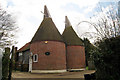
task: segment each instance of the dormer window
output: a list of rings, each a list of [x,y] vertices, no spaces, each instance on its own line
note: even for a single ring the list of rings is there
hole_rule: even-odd
[[[33,57],[33,62],[38,62],[38,54],[34,54]]]

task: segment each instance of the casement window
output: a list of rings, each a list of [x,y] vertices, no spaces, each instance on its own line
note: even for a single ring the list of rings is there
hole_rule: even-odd
[[[38,54],[34,54],[33,57],[33,62],[38,62]]]

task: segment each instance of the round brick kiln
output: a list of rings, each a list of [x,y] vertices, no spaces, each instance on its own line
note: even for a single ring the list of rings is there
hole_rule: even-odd
[[[67,58],[66,60],[67,64],[67,70],[81,70],[85,69],[85,52],[83,44],[80,38],[79,38],[74,30],[71,25],[67,17],[66,18],[66,22],[65,29],[62,35],[65,43],[66,43],[66,45],[67,49],[66,47],[67,51],[66,49],[67,54],[66,52]]]
[[[41,73],[46,72],[65,72],[66,70],[66,56],[65,52],[66,54],[65,45],[63,42],[53,41],[39,41],[41,42],[36,42],[32,43],[30,48],[32,53],[34,54],[32,55],[36,55],[37,53],[38,57],[38,61],[36,62],[33,61],[32,68],[32,72],[43,72]]]
[[[31,51],[33,56],[32,57],[32,71],[30,72],[41,73],[47,73],[51,72],[49,73],[56,72],[66,72],[66,51],[65,44],[63,40],[61,35],[56,27],[49,14],[46,6],[45,6],[44,10],[45,16],[44,14],[44,18],[41,24],[31,41],[30,51]]]
[[[82,46],[67,46],[67,69],[70,70],[81,70],[85,68],[85,54],[84,47]]]

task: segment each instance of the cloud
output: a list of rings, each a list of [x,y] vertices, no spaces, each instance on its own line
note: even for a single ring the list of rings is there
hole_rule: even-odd
[[[49,11],[51,15],[54,22],[55,22],[56,26],[62,34],[63,31],[65,26],[64,20],[65,22],[65,16],[67,15],[74,28],[75,29],[79,29],[75,27],[79,22],[83,20],[87,20],[88,19],[85,14],[86,14],[93,10],[95,6],[98,2],[99,0],[68,0],[61,1],[57,0],[1,0],[0,2],[2,2],[1,4],[10,12],[14,14],[17,18],[17,23],[20,29],[20,31],[18,33],[19,38],[17,39],[18,43],[16,46],[20,47],[19,48],[25,44],[26,43],[30,41],[35,33],[40,24],[43,19],[43,14],[40,12],[44,10],[44,5],[47,5]],[[84,12],[81,12],[82,8],[83,9],[86,9],[82,11]],[[71,5],[69,6],[65,6],[69,4]],[[88,8],[83,8],[86,7]],[[75,9],[77,10],[72,10]],[[68,10],[65,10],[66,9]],[[85,30],[85,27],[84,28]]]
[[[100,0],[100,2],[118,2],[120,0]]]

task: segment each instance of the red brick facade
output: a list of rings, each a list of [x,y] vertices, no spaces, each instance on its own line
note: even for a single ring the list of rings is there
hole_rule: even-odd
[[[29,58],[29,71],[32,71],[33,69],[33,73],[35,71],[53,71],[64,72],[68,69],[78,69],[85,68],[85,53],[84,46],[73,46],[74,45],[83,45],[83,43],[79,37],[77,35],[71,25],[67,17],[66,18],[65,30],[64,31],[62,35],[60,33],[56,27],[50,16],[46,6],[45,5],[44,12],[44,18],[41,24],[31,41],[31,42],[22,47],[19,51],[20,52],[28,50],[30,51],[28,56]],[[72,46],[68,46],[68,45],[72,45]],[[25,59],[27,58],[25,57],[24,57]],[[47,40],[49,41],[44,41]],[[32,55],[31,53],[32,51]],[[21,57],[20,59],[22,59]],[[26,65],[25,66],[26,68]]]
[[[67,46],[67,69],[76,69],[85,68],[85,51],[83,46]]]
[[[30,51],[34,54],[32,55],[37,54],[38,54],[38,62],[33,62],[32,66],[32,70],[61,70],[66,69],[66,51],[65,44],[63,42],[53,41],[41,41],[39,42],[35,42],[31,44],[30,49]],[[45,52],[50,52],[50,55],[45,55]]]

